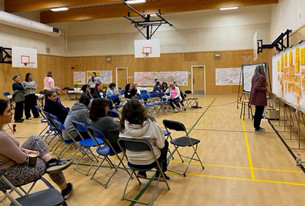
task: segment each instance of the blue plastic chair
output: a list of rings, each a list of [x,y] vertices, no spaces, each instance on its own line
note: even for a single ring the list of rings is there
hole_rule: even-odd
[[[111,118],[116,118],[120,119],[119,113],[117,111],[113,110],[109,110],[108,112],[108,116],[113,117]]]
[[[113,104],[115,105],[115,109],[118,109],[123,107],[123,105],[122,104],[118,104],[118,105],[115,103],[120,101],[120,100],[119,96],[115,95],[111,95],[113,96],[109,96],[109,99],[112,103]]]
[[[106,145],[102,147],[96,142],[96,146],[98,147],[96,151],[98,154],[104,157],[102,161],[95,171],[91,178],[91,180],[93,180],[97,182],[106,188],[114,175],[120,167],[118,167],[122,164],[123,165],[123,169],[130,175],[130,174],[123,162],[124,157],[124,155],[122,159],[118,154],[122,153],[122,149],[115,149],[108,140],[107,137],[106,133],[101,130],[91,126],[88,126],[87,129],[88,133],[92,138],[93,139],[102,139]],[[106,182],[107,183],[102,183],[102,182],[95,178],[95,176],[97,172],[102,166],[105,160],[106,160],[111,168],[111,169],[115,169],[114,170]],[[119,161],[119,165],[115,165],[110,159],[109,156],[115,156],[117,157]]]
[[[87,125],[86,125],[83,123],[76,121],[72,121],[72,123],[76,131],[81,138],[83,140],[79,141],[80,146],[83,147],[82,153],[84,154],[79,158],[75,167],[75,170],[87,176],[89,173],[93,165],[98,162],[98,159],[94,153],[92,152],[91,147],[95,147],[98,145],[103,145],[104,143],[102,139],[98,138],[92,138],[84,139],[81,133],[87,133]],[[86,156],[88,157],[93,161],[86,172],[81,171],[78,167],[80,165],[80,161]],[[94,159],[93,159],[88,155],[92,155]]]
[[[147,94],[148,93],[147,90],[140,90],[140,94]]]
[[[125,91],[126,90],[121,90],[120,93],[122,95],[124,95]]]

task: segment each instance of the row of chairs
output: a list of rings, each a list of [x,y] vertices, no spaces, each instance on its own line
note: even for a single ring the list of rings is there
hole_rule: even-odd
[[[144,140],[120,138],[118,142],[120,149],[113,148],[107,138],[107,135],[102,131],[98,129],[79,122],[73,122],[73,126],[82,140],[77,142],[72,137],[70,141],[64,141],[62,135],[65,129],[61,122],[54,116],[40,109],[41,114],[45,116],[49,128],[44,130],[54,131],[52,136],[60,137],[58,139],[52,147],[54,153],[63,143],[65,146],[57,157],[62,158],[70,148],[74,148],[76,152],[70,157],[74,157],[77,152],[82,154],[79,158],[75,166],[75,170],[80,171],[79,167],[81,159],[87,156],[92,162],[86,172],[82,172],[83,174],[88,175],[93,165],[98,163],[101,157],[103,158],[99,165],[94,172],[91,179],[97,182],[107,188],[110,181],[117,171],[118,169],[122,169],[129,174],[129,178],[127,182],[122,196],[122,200],[128,200],[134,202],[143,203],[136,200],[130,199],[126,196],[127,188],[134,175],[140,185],[142,181],[136,176],[135,172],[141,170],[138,168],[129,166],[128,170],[124,163],[124,158],[128,159],[125,153],[126,149],[134,152],[149,151],[154,155],[153,151],[148,141]],[[164,120],[163,123],[166,129],[164,132],[167,136],[173,146],[174,144],[174,149],[169,155],[168,160],[172,159],[175,152],[178,154],[180,159],[184,162],[183,158],[186,158],[177,150],[181,147],[191,147],[194,151],[191,157],[188,157],[188,164],[183,173],[178,173],[185,176],[188,169],[192,161],[195,160],[199,161],[203,170],[204,168],[197,152],[198,148],[199,140],[190,138],[185,126],[179,122],[168,120]],[[114,169],[107,181],[104,184],[95,177],[98,170],[102,168],[102,164],[106,161],[111,169]],[[157,181],[150,200],[149,205],[153,204],[155,197],[156,189],[162,177],[160,176],[154,180]],[[177,138],[172,138],[171,130],[179,131],[185,133],[184,136]],[[116,166],[110,158],[111,156],[115,156],[119,162]],[[90,139],[83,139],[82,134],[85,132],[90,135]],[[155,166],[161,171],[161,176],[163,174],[161,166],[158,162]],[[169,190],[170,188],[164,176],[163,176],[163,180]],[[96,147],[96,152],[98,155],[97,157],[92,150],[90,150]],[[55,138],[52,138],[52,140],[46,143],[54,142]],[[42,138],[46,139],[42,134]],[[123,156],[119,156],[122,152]],[[42,204],[46,206],[50,204]],[[157,158],[154,156],[156,162]],[[154,169],[152,167],[148,170]],[[43,133],[49,133],[48,131]],[[198,158],[194,158],[195,155]]]

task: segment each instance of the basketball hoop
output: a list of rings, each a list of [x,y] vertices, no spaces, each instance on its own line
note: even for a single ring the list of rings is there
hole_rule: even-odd
[[[151,53],[152,55],[152,47],[148,46],[144,47],[142,47],[142,53],[144,58],[148,58]]]
[[[34,68],[34,64],[36,63],[33,62],[25,62],[23,63],[24,67],[29,68]]]
[[[145,59],[148,58],[150,53],[145,53],[147,52],[143,53],[143,56]]]

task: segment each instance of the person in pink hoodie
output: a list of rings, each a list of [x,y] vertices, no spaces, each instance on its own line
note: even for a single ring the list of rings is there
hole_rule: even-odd
[[[54,84],[54,79],[52,77],[52,72],[49,71],[47,74],[47,77],[44,78],[44,90],[51,90],[54,88],[55,82]]]

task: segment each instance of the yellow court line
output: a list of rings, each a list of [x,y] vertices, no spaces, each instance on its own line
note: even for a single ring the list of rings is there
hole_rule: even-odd
[[[187,176],[193,176],[209,178],[225,179],[232,180],[250,181],[255,182],[267,183],[276,184],[291,185],[296,186],[300,186],[305,187],[305,183],[290,182],[286,182],[270,180],[262,180],[246,178],[242,178],[226,176],[217,176],[213,175],[195,174],[187,174]]]
[[[254,168],[253,167],[252,159],[249,145],[248,136],[246,131],[246,127],[243,119],[242,118],[242,123],[244,131],[244,135],[246,143],[247,151],[248,158],[249,164],[251,175],[252,180],[255,180]]]
[[[252,168],[255,170],[272,171],[277,172],[294,173],[302,174],[304,173],[298,170],[287,170],[271,168]],[[250,170],[250,167],[240,166],[228,166],[224,165],[210,164],[203,164],[204,166],[219,167],[228,168],[241,169],[245,169]],[[175,160],[171,160],[170,162],[177,163],[175,164],[180,163],[181,163],[181,161]],[[200,163],[195,162],[191,162],[192,165],[196,165],[200,166]],[[183,164],[188,164],[187,162],[183,162]]]

